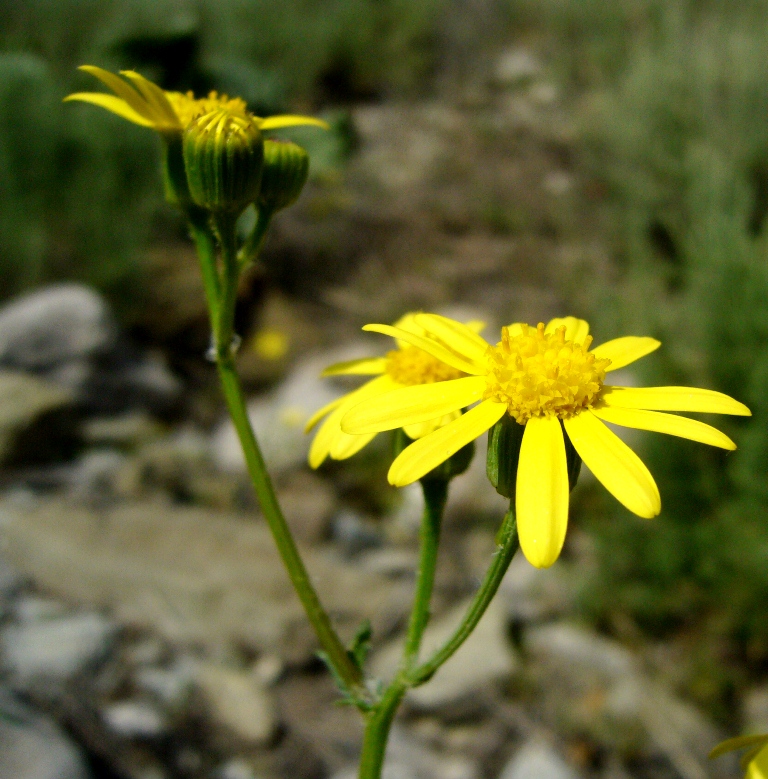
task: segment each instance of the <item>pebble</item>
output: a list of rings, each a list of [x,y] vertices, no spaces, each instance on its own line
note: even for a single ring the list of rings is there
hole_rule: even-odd
[[[107,706],[103,711],[103,717],[107,725],[114,733],[125,738],[134,739],[154,739],[164,734],[167,730],[167,723],[159,711],[147,701],[122,701]]]
[[[526,742],[514,755],[501,772],[499,779],[579,779],[579,775],[574,768],[567,764],[554,748],[544,741],[539,739]]]

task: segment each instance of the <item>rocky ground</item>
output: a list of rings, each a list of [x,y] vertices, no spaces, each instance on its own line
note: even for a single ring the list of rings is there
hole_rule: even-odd
[[[352,779],[362,730],[356,711],[334,705],[336,695],[248,488],[232,427],[226,422],[204,354],[207,331],[195,260],[188,245],[167,244],[147,257],[150,293],[140,321],[121,331],[104,299],[77,284],[44,289],[0,308],[0,455],[4,464],[0,502],[0,777],[31,779]],[[531,51],[514,49],[502,53],[484,80],[434,104],[363,106],[350,112],[358,147],[346,171],[319,175],[297,208],[279,219],[265,259],[281,290],[256,272],[243,287],[241,368],[253,395],[251,411],[281,498],[316,583],[345,637],[369,616],[374,628],[370,671],[385,677],[393,667],[412,595],[421,497],[417,487],[396,491],[383,486],[384,440],[353,460],[313,473],[306,466],[305,418],[346,388],[316,376],[327,363],[386,347],[357,333],[365,321],[390,321],[411,307],[485,318],[492,328],[511,320],[543,320],[579,298],[571,284],[573,276],[610,278],[611,268],[585,217],[592,192],[574,163],[569,109]],[[573,597],[589,564],[589,543],[573,529],[571,561],[540,572],[517,558],[477,632],[429,684],[410,694],[392,733],[386,779],[701,779],[736,775],[733,761],[707,762],[706,753],[724,735],[675,690],[675,660],[658,647],[625,647],[578,622]],[[435,645],[457,620],[493,553],[493,533],[505,506],[486,482],[481,450],[471,470],[455,482],[449,505],[428,644]],[[757,690],[744,705],[754,723],[766,716],[768,695]]]

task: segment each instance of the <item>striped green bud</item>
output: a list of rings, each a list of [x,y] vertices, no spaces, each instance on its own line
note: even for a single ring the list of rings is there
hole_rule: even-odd
[[[264,164],[260,191],[257,204],[273,213],[294,203],[298,198],[306,182],[309,169],[309,156],[303,148],[292,142],[279,140],[265,140],[264,145]]]
[[[264,146],[259,126],[255,120],[247,114],[235,113],[225,109],[217,109],[192,121],[184,131],[183,154],[190,196],[197,205],[215,213],[238,213],[257,199],[261,181],[264,153]]]

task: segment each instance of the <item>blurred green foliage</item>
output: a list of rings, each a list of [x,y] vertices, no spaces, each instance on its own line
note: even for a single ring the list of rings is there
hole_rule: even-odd
[[[716,418],[711,421],[738,441],[739,450],[732,455],[665,436],[637,435],[636,444],[658,481],[664,504],[662,516],[651,523],[633,518],[609,499],[590,495],[584,518],[597,545],[597,563],[584,593],[585,609],[593,618],[620,630],[630,624],[657,639],[691,641],[688,689],[724,715],[731,690],[743,679],[744,669],[760,677],[768,670],[768,245],[768,26],[768,2],[757,0],[741,3],[624,0],[617,2],[516,3],[526,14],[542,13],[540,22],[569,54],[562,73],[572,84],[589,79],[578,102],[584,145],[581,153],[589,176],[599,183],[610,241],[622,275],[617,287],[593,280],[592,318],[597,332],[651,334],[663,341],[662,351],[632,369],[640,384],[687,384],[717,388],[749,404],[753,419]]]
[[[0,299],[35,284],[60,278],[80,278],[109,293],[117,305],[130,308],[140,281],[139,258],[153,235],[184,228],[163,202],[157,173],[158,151],[155,135],[89,106],[60,104],[67,93],[101,89],[94,80],[75,70],[83,62],[111,69],[136,68],[168,89],[204,91],[215,89],[244,97],[257,114],[344,104],[350,100],[418,90],[430,63],[433,22],[442,0],[238,0],[173,1],[169,0],[120,0],[109,4],[91,0],[7,0],[0,17]],[[327,173],[345,151],[344,120],[337,120],[335,137],[318,140],[319,176]]]

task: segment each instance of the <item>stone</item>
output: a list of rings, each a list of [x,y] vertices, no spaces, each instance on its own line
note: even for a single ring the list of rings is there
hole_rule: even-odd
[[[410,706],[421,711],[448,715],[468,705],[473,706],[481,702],[479,694],[510,676],[519,666],[506,634],[507,621],[503,607],[494,600],[473,632],[456,653],[442,666],[428,683],[409,692],[406,700]],[[467,600],[455,607],[428,626],[423,639],[421,657],[426,658],[448,640],[460,623],[471,601]],[[399,640],[383,647],[372,658],[371,667],[375,677],[390,678],[399,665],[403,643]]]
[[[152,666],[137,669],[133,677],[137,688],[153,697],[166,707],[173,709],[180,709],[185,706],[193,689],[195,676],[194,664],[190,660],[180,659],[166,668]]]
[[[509,616],[513,621],[527,623],[550,618],[568,609],[573,599],[575,589],[570,586],[561,567],[555,566],[545,569],[538,569],[531,565],[522,554],[518,553],[513,559],[499,589],[498,597],[505,607]]]
[[[169,505],[157,501],[127,502],[95,510],[58,498],[23,501],[9,498],[0,502],[0,537],[10,564],[46,591],[69,602],[107,611],[119,624],[153,632],[172,643],[195,644],[215,652],[228,645],[243,646],[261,653],[273,654],[289,664],[307,662],[318,648],[265,523],[248,515]],[[364,618],[371,617],[376,636],[385,633],[406,614],[412,594],[412,583],[366,571],[328,546],[303,550],[306,566],[343,636],[350,638]]]
[[[0,690],[0,777],[11,779],[90,779],[91,775],[81,751],[53,721],[36,713],[4,691]]]
[[[48,287],[28,293],[11,301],[0,309],[0,365],[31,371],[46,371],[56,366],[104,353],[111,347],[116,336],[116,326],[105,301],[95,291],[81,284],[67,283]]]
[[[306,544],[316,544],[326,539],[329,535],[332,516],[335,504],[335,495],[331,485],[313,473],[306,471],[300,471],[278,490],[278,498],[285,517],[296,539]]]
[[[541,65],[534,55],[527,49],[516,47],[504,51],[497,60],[494,72],[495,79],[500,86],[510,87],[535,77],[541,72]]]
[[[579,779],[580,774],[576,770],[566,763],[554,748],[545,741],[536,739],[527,742],[519,748],[501,772],[499,779]]]
[[[10,670],[14,683],[22,687],[39,678],[65,680],[106,655],[116,630],[115,624],[100,614],[87,612],[78,614],[7,626],[0,635],[0,655],[5,666]]]
[[[117,735],[129,739],[156,739],[167,732],[167,724],[161,713],[151,704],[145,701],[137,700],[114,702],[103,709],[102,716],[108,728]]]
[[[38,420],[51,413],[71,404],[74,398],[69,392],[43,379],[17,371],[0,370],[0,460],[10,455],[19,443],[19,437]]]
[[[333,539],[346,556],[352,557],[366,550],[373,549],[381,546],[383,542],[382,534],[373,522],[348,509],[343,509],[333,518],[332,525]]]
[[[238,741],[246,745],[262,746],[268,744],[275,734],[278,723],[274,702],[271,696],[256,674],[206,663],[198,666],[195,672],[195,683],[202,694],[209,708],[213,721]]]
[[[86,421],[83,426],[82,434],[86,443],[93,446],[111,446],[123,449],[131,449],[159,437],[162,431],[158,423],[151,418],[145,411],[137,410],[114,416],[93,418]]]

